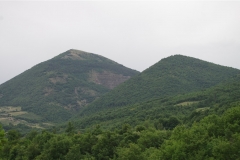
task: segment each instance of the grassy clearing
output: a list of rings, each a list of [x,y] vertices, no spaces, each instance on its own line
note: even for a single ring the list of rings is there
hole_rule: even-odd
[[[3,118],[0,118],[0,123],[5,124],[3,125],[8,125],[10,124],[15,125],[15,126],[19,124],[23,124],[33,128],[44,129],[50,126],[52,124],[45,125],[47,124],[35,123],[30,123],[24,120],[17,119],[13,117],[7,117]]]
[[[29,113],[24,111],[20,111],[18,112],[10,112],[9,114],[12,116],[17,116],[22,115],[27,113]]]
[[[0,118],[0,123],[5,124],[3,125],[8,125],[10,123],[12,123],[12,125],[14,121],[11,120],[7,118]],[[16,123],[13,125],[17,125],[17,123]]]
[[[205,108],[199,108],[195,110],[198,112],[205,111],[210,109],[210,107],[203,107]]]
[[[0,107],[0,118],[9,117],[13,117],[22,119],[33,120],[40,120],[43,119],[39,116],[33,113],[24,111],[21,110],[21,107],[5,106],[4,107]]]
[[[35,124],[28,125],[31,127],[34,128],[42,129],[46,129],[39,124],[37,123]]]
[[[42,123],[43,125],[50,126],[54,126],[54,124],[50,123]]]
[[[22,114],[15,115],[16,119],[17,118],[28,120],[35,120],[39,121],[42,120],[42,117],[39,116],[33,113],[29,112],[25,112]]]
[[[188,102],[184,102],[177,104],[175,105],[177,106],[190,106],[190,105],[199,103],[201,101],[186,101]]]
[[[14,125],[19,125],[17,124],[21,123],[25,124],[26,122],[22,120],[18,120],[11,117],[6,117],[2,118],[1,116],[0,120],[0,124],[1,123],[5,125],[9,125],[10,123]]]
[[[0,113],[7,112],[7,113],[10,112],[17,112],[21,111],[21,107],[5,106],[1,107],[0,108]]]
[[[32,122],[32,121],[29,120],[34,120],[40,121],[43,118],[33,113],[28,112],[24,111],[21,110],[21,107],[5,106],[2,107],[0,107],[0,123],[4,124],[5,125],[9,125],[10,123],[14,125],[23,124],[24,124],[30,127],[35,128],[43,129],[48,126],[52,126],[51,125],[50,123],[43,124],[35,123],[29,123]],[[27,123],[28,119],[30,122],[28,122]]]

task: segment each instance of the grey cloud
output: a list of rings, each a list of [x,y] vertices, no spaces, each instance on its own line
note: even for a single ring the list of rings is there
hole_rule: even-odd
[[[149,2],[145,1],[103,2],[48,2],[0,2],[0,14],[4,20],[0,24],[0,84],[38,63],[45,61],[71,48],[82,50],[102,55],[128,67],[141,71],[147,68],[165,57],[176,54],[181,54],[190,56],[223,65],[231,66],[240,69],[240,64],[236,61],[240,58],[239,54],[240,48],[240,20],[240,2],[209,2],[205,1],[195,2],[186,1],[180,2],[155,1]],[[8,64],[15,64],[19,67],[12,67]]]

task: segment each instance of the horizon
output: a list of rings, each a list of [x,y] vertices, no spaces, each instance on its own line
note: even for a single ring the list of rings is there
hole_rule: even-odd
[[[183,56],[196,59],[211,63],[222,66],[226,67],[230,67],[231,68],[240,70],[240,69],[229,66],[227,66],[215,63],[205,60],[194,57],[181,54],[175,54],[175,55],[171,55],[167,57],[163,57],[163,58],[159,60],[155,63],[146,68],[142,71],[137,70],[133,68],[131,68],[129,69],[135,70],[141,73],[145,71],[147,69],[154,65],[160,61],[166,58],[168,58],[172,56],[178,56],[176,55],[182,56]],[[23,73],[28,70],[33,68],[35,66],[41,63],[43,63],[56,57],[70,50],[74,50],[81,51],[88,53],[97,55],[101,56],[103,55],[101,55],[86,51],[83,50],[73,49],[74,48],[67,50],[51,58],[36,64],[31,67],[20,73],[8,80],[2,83],[0,83],[0,85],[1,85],[10,80]],[[124,66],[125,67],[129,68],[129,67],[122,64],[116,61],[113,61]],[[108,59],[110,58],[106,57],[103,56],[103,57]],[[110,60],[112,60],[111,58]]]

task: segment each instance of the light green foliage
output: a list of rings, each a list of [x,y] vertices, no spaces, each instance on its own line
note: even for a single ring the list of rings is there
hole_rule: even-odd
[[[129,144],[129,147],[125,148],[120,148],[117,150],[117,154],[118,156],[117,160],[142,160],[144,159],[142,155],[142,151],[140,147],[138,145],[134,144]]]
[[[5,134],[4,129],[3,131],[1,124],[0,127],[0,152],[2,150],[3,146],[6,142]]]
[[[155,148],[159,148],[166,139],[168,138],[167,131],[163,132],[165,131],[153,130],[154,131],[150,130],[146,130],[146,131],[141,132],[140,137],[137,142],[140,147],[143,148],[151,148],[151,147]]]
[[[164,159],[222,159],[222,160],[226,159],[233,160],[239,158],[240,154],[237,147],[240,147],[240,133],[239,129],[240,125],[239,118],[240,111],[240,107],[236,107],[238,108],[233,108],[227,111],[224,115],[220,117],[215,115],[208,116],[198,123],[194,123],[191,128],[187,128],[184,126],[179,126],[174,129],[171,136],[169,140],[165,141],[165,142],[162,148],[162,153],[161,158]]]
[[[133,128],[127,124],[123,125],[121,129],[113,131],[103,131],[98,125],[96,128],[85,133],[61,134],[55,134],[45,131],[41,133],[31,132],[28,136],[21,138],[12,138],[9,136],[10,140],[3,146],[0,156],[0,158],[14,160],[20,159],[33,160],[33,159],[40,160],[44,159],[53,160],[57,159],[62,160],[76,160],[80,159],[103,160],[154,160],[158,159],[187,160],[200,160],[204,159],[211,160],[215,159],[224,160],[237,160],[240,156],[239,150],[240,144],[240,123],[239,119],[240,111],[240,107],[233,107],[225,112],[222,116],[214,115],[210,115],[206,117],[199,122],[195,122],[189,128],[185,125],[180,125],[176,127],[171,131],[161,130],[140,126]],[[15,135],[13,130],[10,135]]]

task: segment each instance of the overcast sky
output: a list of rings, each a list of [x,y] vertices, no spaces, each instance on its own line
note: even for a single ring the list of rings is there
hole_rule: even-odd
[[[130,68],[140,71],[144,70],[160,60],[171,55],[180,54],[202,59],[211,62],[240,69],[240,2],[235,1],[231,2],[220,2],[216,1],[210,2],[203,1],[199,2],[172,2],[163,1],[155,2],[139,1],[126,2],[111,2],[107,1],[103,2],[99,1],[95,2],[60,2],[56,1],[50,2],[1,2],[0,3],[0,84],[10,79],[24,71],[39,63],[54,57],[63,52],[70,49],[76,49],[98,54],[113,60]]]

